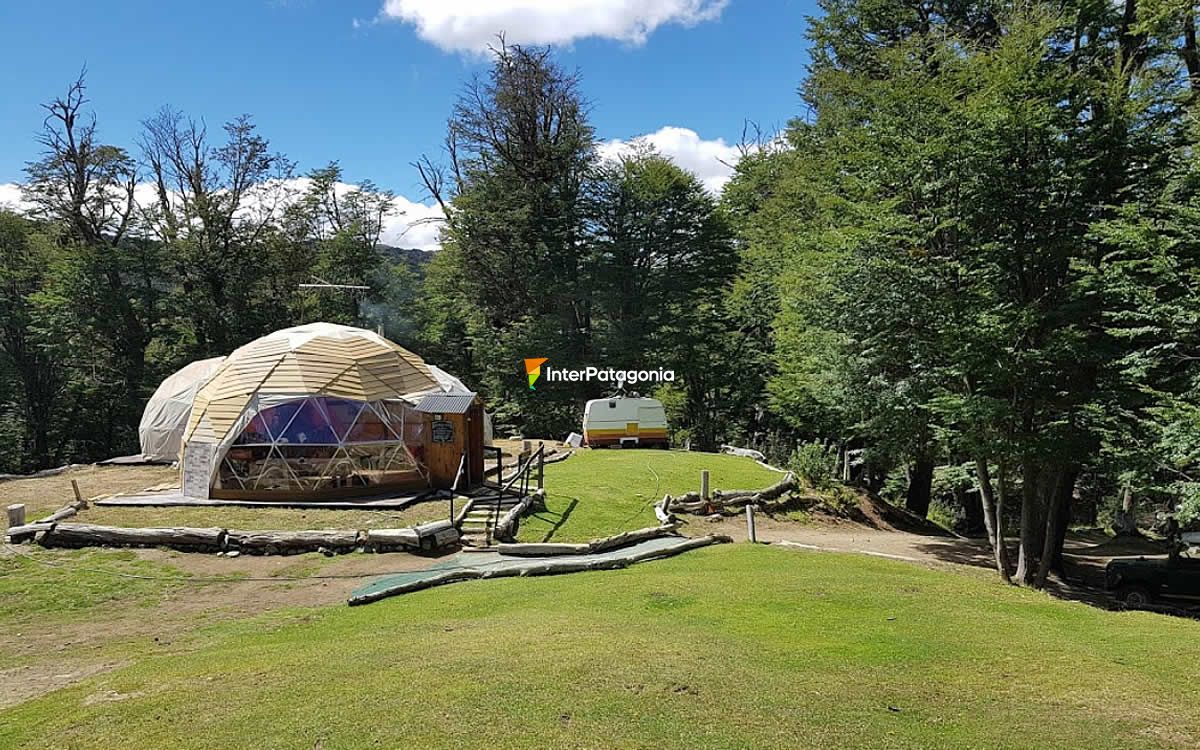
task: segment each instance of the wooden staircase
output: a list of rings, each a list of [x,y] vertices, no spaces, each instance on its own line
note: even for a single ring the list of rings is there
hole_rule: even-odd
[[[507,512],[520,502],[520,498],[511,496],[496,496],[474,498],[466,512],[461,517],[458,524],[463,551],[483,551],[492,548],[496,541],[492,536],[495,525]]]

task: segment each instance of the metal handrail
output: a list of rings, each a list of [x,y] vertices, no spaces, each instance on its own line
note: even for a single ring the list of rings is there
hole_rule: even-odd
[[[502,449],[496,446],[483,446],[483,450],[485,455],[490,452],[494,452],[496,459],[496,486],[499,486],[503,476],[503,453]],[[487,485],[486,472],[485,470],[484,474],[483,483]]]
[[[536,458],[539,468],[539,489],[541,486],[542,478],[541,474],[544,463],[544,443],[539,443],[538,449],[532,454],[526,455],[523,459],[519,459],[518,470],[500,489],[497,497],[492,520],[491,539],[495,539],[495,534],[498,528],[500,520],[500,503],[506,492],[519,478],[521,481],[521,491],[519,496],[523,498],[528,496],[529,490],[530,473]]]

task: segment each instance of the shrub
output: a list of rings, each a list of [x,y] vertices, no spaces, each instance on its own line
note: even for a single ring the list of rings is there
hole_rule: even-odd
[[[819,443],[813,442],[800,444],[790,457],[788,464],[790,469],[799,477],[815,488],[826,488],[833,484],[833,480],[836,474],[837,455],[835,451],[827,448]]]

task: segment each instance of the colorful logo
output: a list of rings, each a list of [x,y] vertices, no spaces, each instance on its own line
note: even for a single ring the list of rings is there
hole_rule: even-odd
[[[535,390],[535,383],[541,376],[541,366],[549,359],[544,357],[542,358],[528,358],[524,359],[525,366],[530,390]]]

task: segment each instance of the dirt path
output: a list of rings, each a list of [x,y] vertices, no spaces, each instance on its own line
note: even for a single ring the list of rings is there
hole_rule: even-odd
[[[0,710],[127,664],[127,655],[180,652],[199,648],[204,638],[196,632],[220,622],[247,618],[273,611],[288,619],[308,618],[307,608],[342,605],[354,589],[370,576],[424,569],[437,559],[401,553],[382,554],[354,553],[327,559],[316,555],[225,558],[210,554],[172,552],[158,549],[132,550],[139,558],[171,565],[194,580],[181,584],[164,581],[163,597],[150,606],[129,607],[121,602],[95,607],[86,618],[66,621],[54,619],[52,627],[37,619],[0,629],[0,660],[13,665],[0,670]],[[104,571],[81,571],[81,575],[112,575]],[[9,546],[4,554],[19,554],[23,551]],[[239,576],[242,580],[210,580]]]
[[[823,551],[851,552],[892,558],[911,562],[966,565],[988,567],[992,565],[991,551],[986,540],[919,534],[886,528],[875,528],[851,521],[819,520],[802,523],[759,515],[756,520],[757,538],[762,542],[790,544]],[[687,534],[712,533],[728,534],[738,541],[746,540],[746,525],[744,517],[732,517],[714,521],[692,518],[684,528]]]
[[[821,516],[811,522],[803,523],[760,515],[755,522],[759,541],[818,551],[856,553],[933,566],[965,566],[992,571],[995,564],[992,550],[986,539],[957,537],[946,533],[920,533],[899,529],[868,507],[866,516],[853,521]],[[1105,566],[1113,559],[1125,557],[1161,557],[1166,555],[1161,543],[1141,539],[1115,540],[1102,531],[1080,531],[1068,533],[1064,548],[1066,579],[1053,575],[1047,582],[1047,591],[1055,596],[1103,607],[1111,606],[1103,584]],[[746,523],[743,516],[717,519],[689,518],[683,530],[686,534],[725,533],[739,541],[746,540]],[[1015,541],[1010,539],[1010,560],[1016,560]]]

